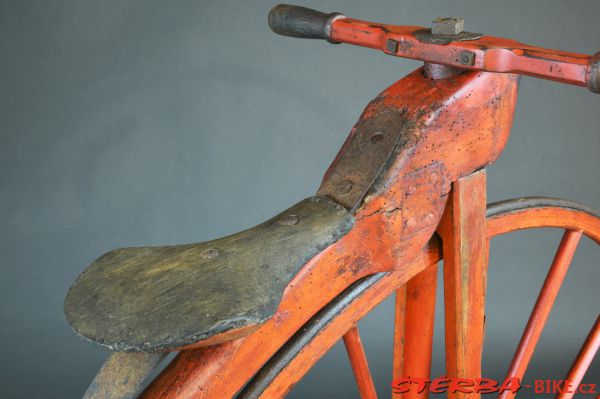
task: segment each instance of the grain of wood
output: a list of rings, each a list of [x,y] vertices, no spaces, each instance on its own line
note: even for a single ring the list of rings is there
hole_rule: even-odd
[[[343,236],[353,224],[353,217],[341,206],[326,198],[312,197],[299,203],[261,225],[227,237],[207,242],[183,245],[116,249],[107,253],[94,262],[77,280],[71,288],[65,300],[65,311],[67,319],[76,333],[88,340],[110,350],[119,351],[158,351],[184,347],[220,334],[227,334],[227,339],[235,338],[234,330],[246,335],[273,315],[289,282],[310,259]]]

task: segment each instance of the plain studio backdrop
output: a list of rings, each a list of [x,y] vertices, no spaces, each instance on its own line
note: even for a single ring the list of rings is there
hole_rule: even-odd
[[[420,62],[398,59],[368,49],[280,37],[270,31],[265,20],[273,1],[44,1],[0,0],[0,215],[1,219],[0,330],[0,398],[78,398],[108,354],[76,338],[63,318],[63,298],[69,286],[85,267],[104,252],[119,247],[197,242],[216,238],[257,224],[315,192],[322,176],[366,104],[387,86],[419,66]],[[600,209],[600,97],[584,89],[523,77],[512,136],[500,160],[489,168],[489,201],[529,195],[566,197]],[[437,16],[464,16],[467,30],[516,39],[540,46],[590,54],[600,50],[600,3],[596,0],[480,1],[389,0],[383,1],[301,1],[302,5],[329,12],[340,11],[351,17],[396,24],[427,25]],[[492,241],[489,277],[484,375],[502,379],[562,233],[558,230],[519,233]],[[587,238],[583,239],[525,379],[563,378],[600,309],[598,248]],[[359,324],[379,392],[386,397],[390,392],[393,313],[390,298]],[[295,389],[290,397],[356,398],[357,392],[342,346],[338,344]],[[433,376],[443,375],[443,319],[439,300]],[[600,384],[600,362],[597,358],[586,379]]]

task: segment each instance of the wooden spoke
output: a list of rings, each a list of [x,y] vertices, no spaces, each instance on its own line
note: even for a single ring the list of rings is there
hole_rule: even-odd
[[[352,327],[343,337],[344,342],[348,355],[358,388],[362,399],[373,399],[377,398],[376,392],[369,369],[366,357],[360,337],[357,327]]]
[[[538,297],[510,366],[507,377],[514,377],[522,380],[529,363],[558,293],[570,264],[582,234],[581,231],[566,230],[564,234],[555,256],[545,281]],[[513,398],[516,396],[509,391],[505,391],[499,398],[506,399]]]
[[[486,175],[484,169],[453,182],[447,206],[438,231],[442,238],[444,259],[444,300],[445,304],[446,368],[447,376],[453,378],[475,379],[481,377],[481,364],[484,333],[484,313],[488,252],[489,245],[486,235],[486,221],[485,217],[486,207]],[[448,398],[454,399],[465,398],[473,399],[481,397],[477,393],[448,392]]]
[[[393,378],[404,377],[410,377],[429,378],[431,373],[431,365],[435,311],[435,306],[438,265],[434,264],[420,273],[396,291],[396,307],[395,312]],[[427,389],[420,393],[412,388],[408,393],[392,393],[393,399],[411,399],[416,398],[425,399],[429,397]]]
[[[574,395],[574,393],[581,382],[594,357],[600,348],[600,314],[597,319],[572,366],[566,379],[570,383],[571,391],[559,394],[557,399],[571,399]]]

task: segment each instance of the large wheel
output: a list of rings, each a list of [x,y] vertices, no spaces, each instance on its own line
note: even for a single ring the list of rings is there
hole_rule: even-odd
[[[376,397],[375,392],[356,325],[359,320],[385,299],[401,288],[400,270],[368,276],[355,283],[320,311],[282,347],[245,387],[238,397],[245,398],[263,397],[268,398],[284,397],[291,389],[337,341],[343,337],[361,397],[366,398]],[[509,371],[511,376],[523,376],[570,262],[580,236],[584,234],[600,245],[600,214],[584,206],[570,201],[539,197],[530,197],[489,204],[487,210],[487,234],[489,238],[519,230],[552,227],[566,230],[562,241],[526,327]],[[580,381],[600,343],[600,323],[597,321],[568,377]],[[419,260],[435,267],[441,259],[439,239],[434,238]],[[511,397],[510,392],[504,397]]]

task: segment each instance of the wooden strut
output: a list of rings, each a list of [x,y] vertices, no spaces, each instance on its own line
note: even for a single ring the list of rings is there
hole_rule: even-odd
[[[434,326],[436,293],[438,266],[433,264],[413,278],[406,284],[399,288],[396,292],[394,339],[393,372],[392,378],[407,377],[429,378],[431,373],[431,366]],[[425,399],[429,397],[427,388],[420,393],[415,389],[411,389],[406,393],[392,392],[393,399]]]
[[[484,335],[484,326],[485,316],[484,312],[489,242],[486,237],[486,174],[484,169],[453,182],[447,206],[438,229],[442,242],[444,258],[444,282],[446,357],[446,366],[447,376],[451,378],[473,379],[481,378],[481,364]],[[481,397],[476,393],[448,392],[448,398],[455,399],[467,398],[471,399]]]

